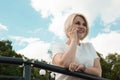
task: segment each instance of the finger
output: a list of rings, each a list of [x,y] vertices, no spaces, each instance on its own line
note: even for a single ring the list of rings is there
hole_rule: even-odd
[[[80,64],[76,69],[76,71],[78,71],[82,70],[82,66]]]
[[[78,29],[76,28],[75,27],[72,31],[71,30],[72,34],[76,33]]]
[[[73,72],[75,70],[71,67],[68,69]]]
[[[69,70],[72,71],[74,70],[74,67],[72,62],[69,66]]]
[[[75,72],[78,67],[77,64],[74,68],[74,70]]]
[[[73,69],[69,68],[70,71],[73,71],[71,70]]]
[[[69,65],[69,69],[71,72],[72,68],[72,64]]]
[[[77,69],[78,65],[79,64],[73,64],[70,66],[73,72],[74,71]]]
[[[73,27],[74,26],[70,26],[67,30],[67,32],[68,32],[72,31]]]

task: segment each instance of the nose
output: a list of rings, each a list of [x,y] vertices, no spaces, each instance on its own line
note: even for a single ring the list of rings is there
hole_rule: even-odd
[[[79,26],[78,29],[84,29],[84,27]]]
[[[78,26],[78,29],[83,28],[87,27],[81,24]]]
[[[78,27],[79,30],[83,30],[85,28],[82,27]]]
[[[80,31],[84,31],[85,29],[85,27],[78,27],[79,32]]]

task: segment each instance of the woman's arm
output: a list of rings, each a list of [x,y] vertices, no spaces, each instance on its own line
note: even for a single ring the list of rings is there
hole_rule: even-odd
[[[53,63],[54,64],[58,66],[64,67],[68,68],[70,63],[75,59],[75,55],[77,46],[77,42],[75,41],[71,41],[71,42],[68,49],[67,49],[65,53],[58,53],[54,56],[52,61]]]
[[[86,73],[91,74],[96,76],[101,77],[102,72],[100,63],[99,58],[96,58],[94,61],[94,66],[90,66],[86,67],[82,64],[79,64],[74,62],[70,64],[69,69],[69,70],[74,71],[84,71]]]
[[[78,27],[73,25],[73,28],[69,31],[68,31],[67,35],[68,33],[69,39],[69,48],[64,52],[66,53],[59,53],[54,56],[53,60],[53,64],[63,67],[64,67],[68,68],[71,62],[74,61],[75,57],[76,49],[78,44],[78,40],[79,41],[77,37],[77,33]]]
[[[101,77],[102,73],[101,64],[100,63],[100,59],[98,58],[97,57],[94,61],[94,66],[92,67],[86,67],[85,71],[83,72],[90,74],[95,75],[99,77]]]

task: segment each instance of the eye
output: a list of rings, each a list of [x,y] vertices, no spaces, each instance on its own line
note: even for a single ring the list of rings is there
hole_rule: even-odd
[[[75,24],[80,25],[81,24],[78,20]]]
[[[87,26],[87,24],[85,23],[83,23],[83,26]]]

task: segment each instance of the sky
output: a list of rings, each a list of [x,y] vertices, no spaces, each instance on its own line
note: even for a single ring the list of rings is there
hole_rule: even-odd
[[[107,56],[110,53],[119,53],[120,55],[120,9],[119,11],[120,5],[120,1],[118,0],[0,0],[0,40],[8,40],[12,41],[13,50],[14,50],[19,54],[21,54],[29,58],[42,60],[40,59],[42,59],[46,61],[50,61],[51,57],[51,56],[48,52],[49,48],[51,51],[51,46],[55,43],[63,43],[67,40],[66,39],[64,32],[64,22],[68,15],[72,13],[79,13],[83,14],[87,18],[89,25],[89,33],[87,37],[82,41],[85,42],[91,42],[96,50],[97,51],[103,55],[103,57]]]

